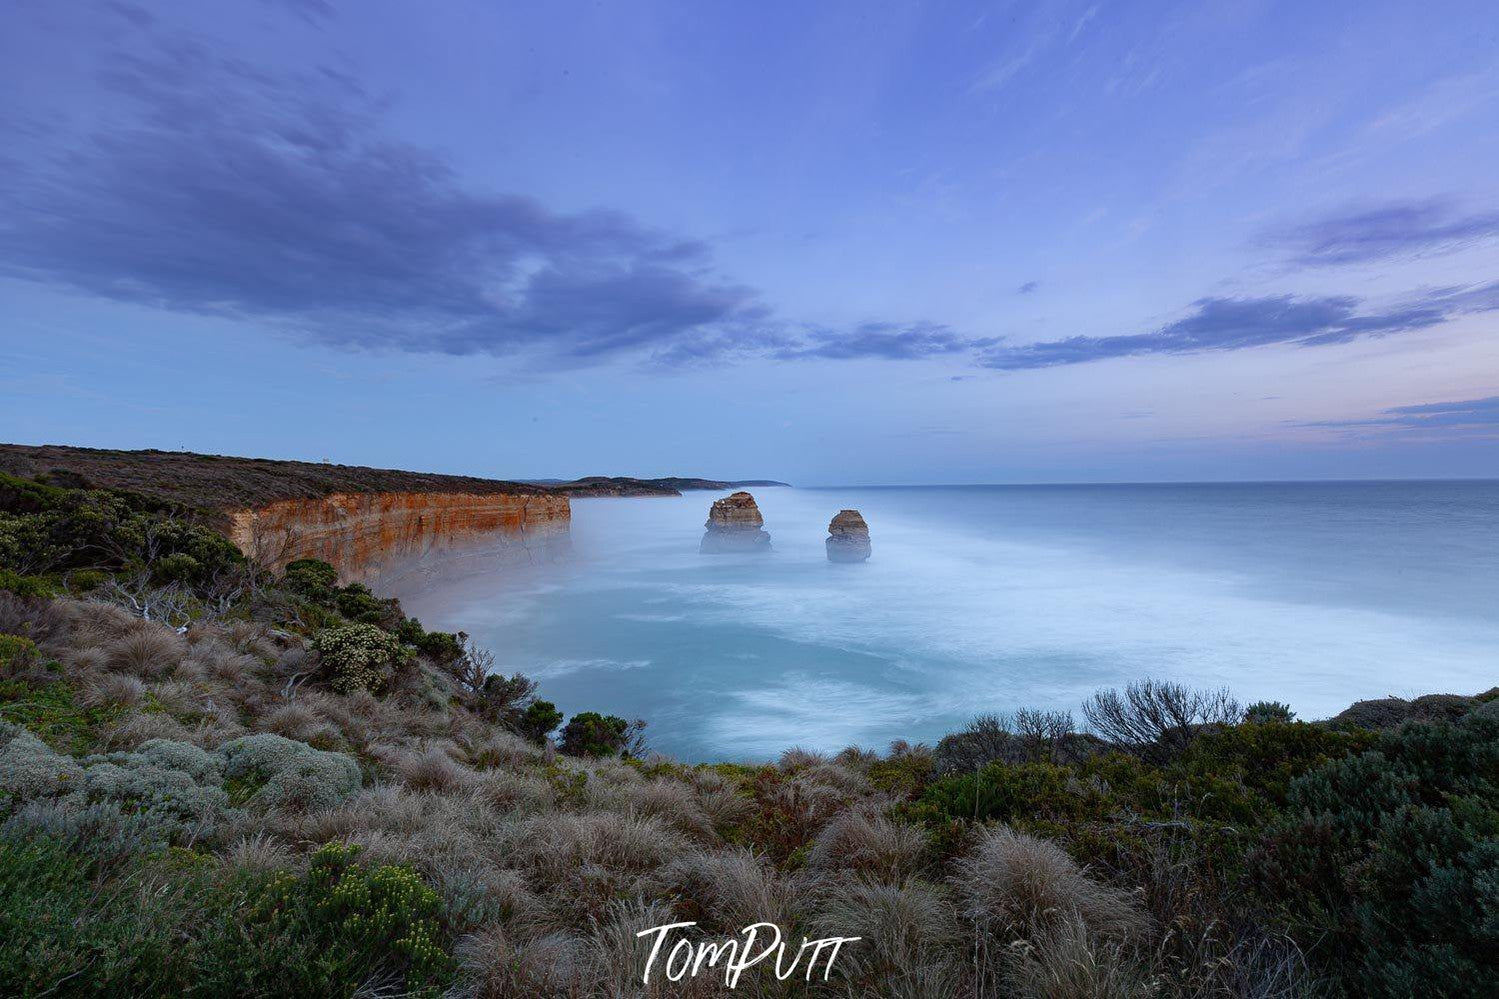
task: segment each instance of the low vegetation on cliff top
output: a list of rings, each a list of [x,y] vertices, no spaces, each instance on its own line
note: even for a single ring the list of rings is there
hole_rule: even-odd
[[[523,676],[501,677],[463,635],[429,632],[389,601],[309,560],[277,569],[252,566],[187,512],[133,496],[0,479],[0,980],[7,995],[369,995],[604,996],[724,994],[723,976],[642,985],[643,929],[691,919],[704,937],[772,920],[794,937],[857,936],[826,979],[780,981],[761,965],[740,979],[736,992],[765,996],[1488,996],[1499,992],[1499,694],[1363,702],[1329,722],[1298,722],[1283,704],[1236,705],[1228,696],[1148,681],[1098,695],[1084,707],[1085,733],[1064,713],[983,716],[933,747],[896,743],[881,753],[854,747],[832,757],[794,750],[765,765],[686,766],[647,752],[640,724],[587,711],[565,720]]]

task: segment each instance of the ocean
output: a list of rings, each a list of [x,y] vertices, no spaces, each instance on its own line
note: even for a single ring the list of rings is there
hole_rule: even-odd
[[[1150,676],[1230,690],[1243,701],[1281,700],[1306,719],[1330,716],[1357,699],[1441,692],[1473,693],[1499,684],[1499,481],[753,489],[775,549],[764,555],[699,555],[698,544],[714,493],[692,492],[677,498],[581,499],[573,501],[573,559],[559,564],[516,566],[400,592],[407,609],[431,628],[462,630],[495,653],[497,669],[531,675],[563,712],[592,710],[645,720],[648,746],[684,761],[762,760],[793,746],[832,752],[849,745],[883,749],[893,739],[933,742],[977,714],[1033,707],[1074,711],[1095,690]],[[870,526],[874,556],[864,564],[830,564],[823,549],[828,520],[843,508],[860,509]]]

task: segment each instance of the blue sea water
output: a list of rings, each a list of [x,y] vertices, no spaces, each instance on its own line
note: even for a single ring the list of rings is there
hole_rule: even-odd
[[[499,669],[528,673],[564,712],[592,709],[647,721],[649,746],[687,761],[765,759],[792,745],[831,751],[853,744],[881,748],[894,738],[933,741],[979,712],[1032,707],[1074,709],[1093,691],[1150,675],[1202,687],[1228,686],[1241,700],[1282,699],[1305,718],[1326,717],[1360,698],[1440,692],[1472,693],[1499,684],[1499,481],[801,489],[755,488],[775,550],[767,555],[699,555],[698,544],[712,493],[688,493],[680,498],[584,499],[573,501],[573,559],[563,564],[509,567],[400,594],[428,627],[463,629],[494,652]],[[823,546],[828,520],[841,508],[861,509],[872,531],[874,558],[860,565],[829,564]]]

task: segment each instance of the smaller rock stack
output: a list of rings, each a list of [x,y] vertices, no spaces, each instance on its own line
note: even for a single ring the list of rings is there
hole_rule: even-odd
[[[825,541],[828,560],[834,562],[861,562],[870,558],[872,551],[868,527],[859,511],[846,509],[841,511],[829,522],[829,536]]]
[[[711,554],[770,551],[770,535],[763,530],[763,518],[752,495],[748,492],[738,491],[713,503],[705,526],[706,530],[700,546],[700,553]]]

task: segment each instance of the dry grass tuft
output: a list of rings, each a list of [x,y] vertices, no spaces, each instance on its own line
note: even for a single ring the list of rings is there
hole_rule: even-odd
[[[813,924],[819,936],[857,936],[863,939],[848,945],[840,955],[838,968],[879,995],[951,995],[963,969],[952,962],[960,959],[954,945],[962,938],[955,910],[945,894],[935,886],[912,880],[903,885],[887,884],[865,876],[830,879],[818,885],[819,904]]]
[[[147,691],[146,684],[137,677],[121,674],[112,674],[106,673],[92,677],[84,683],[80,695],[81,703],[89,707],[116,705],[129,706],[141,703]]]
[[[502,811],[529,814],[550,810],[555,806],[555,797],[551,785],[543,779],[532,774],[498,770],[477,772],[473,782],[473,791],[491,806]]]
[[[1090,934],[1116,941],[1129,941],[1146,932],[1150,920],[1136,907],[1129,895],[1093,881],[1059,845],[1000,826],[985,829],[973,850],[958,865],[954,880],[963,915],[991,934],[1010,939],[1029,939],[1070,919],[1078,919]]]
[[[739,793],[732,785],[701,791],[698,797],[698,806],[716,831],[722,833],[744,820],[754,809],[753,800]]]
[[[827,760],[823,754],[797,747],[792,747],[782,752],[778,760],[777,766],[784,771],[790,772],[809,767],[825,764]]]
[[[851,811],[838,815],[819,835],[807,858],[808,869],[820,871],[850,870],[867,872],[886,880],[897,882],[919,870],[927,845],[927,835],[921,827],[897,823],[887,818]]]
[[[483,740],[472,747],[468,756],[471,765],[478,769],[506,768],[513,769],[544,760],[546,755],[544,749],[512,733],[496,729]]]
[[[170,630],[154,624],[143,627],[134,628],[105,647],[109,666],[115,670],[148,679],[164,676],[175,668],[186,655],[186,641]]]
[[[156,712],[126,714],[106,729],[103,734],[104,743],[111,749],[133,749],[151,739],[165,739],[175,741],[189,741],[190,732],[185,726],[167,714]]]
[[[147,684],[148,692],[160,708],[170,713],[179,715],[199,712],[204,707],[199,691],[191,684],[178,678],[159,682]]]
[[[230,848],[225,857],[225,862],[227,866],[254,873],[266,873],[295,867],[296,855],[286,845],[263,833],[257,833],[240,839]]]
[[[721,851],[695,851],[672,861],[660,873],[660,885],[681,900],[687,913],[678,918],[698,920],[708,929],[724,933],[737,933],[744,927],[759,921],[771,921],[785,927],[793,923],[798,910],[795,885],[748,849],[735,847]]]
[[[309,703],[301,699],[293,702],[280,704],[262,715],[257,721],[259,730],[272,732],[298,741],[325,745],[335,743],[339,737],[339,731],[319,714]]]
[[[877,752],[856,746],[849,746],[838,753],[833,759],[834,764],[864,775],[872,766],[880,761],[880,757]]]
[[[1158,984],[1154,982],[1141,962],[1132,959],[1119,943],[1098,941],[1080,917],[1072,915],[1045,928],[1032,939],[1014,943],[1006,956],[1003,978],[1007,994],[1026,999],[1139,999],[1160,994]]]
[[[634,793],[634,806],[641,813],[659,818],[686,834],[705,841],[713,841],[718,838],[714,825],[701,806],[698,798],[688,784],[669,777],[660,777],[647,782]]]
[[[473,772],[455,763],[447,753],[436,747],[423,752],[406,754],[396,763],[395,768],[398,777],[404,785],[413,790],[426,790],[442,792],[456,791],[469,785],[473,777]]]
[[[520,859],[542,884],[558,885],[567,881],[581,870],[591,866],[610,871],[642,873],[656,869],[686,850],[687,844],[681,835],[654,817],[608,812],[562,813],[532,817],[525,822],[518,848]]]
[[[500,924],[484,927],[460,940],[456,948],[466,992],[482,999],[518,999],[522,997],[561,996],[575,994],[574,987],[589,962],[588,944],[578,937],[562,933],[553,933],[526,940]]]

